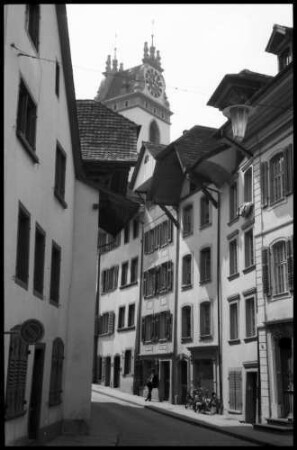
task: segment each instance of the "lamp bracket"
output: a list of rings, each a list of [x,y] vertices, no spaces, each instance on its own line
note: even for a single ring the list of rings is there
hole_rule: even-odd
[[[242,145],[228,137],[229,136],[223,135],[221,139],[222,139],[222,141],[226,142],[234,146],[240,151],[246,155],[246,156],[251,157],[253,156],[252,152],[251,152],[244,147]]]

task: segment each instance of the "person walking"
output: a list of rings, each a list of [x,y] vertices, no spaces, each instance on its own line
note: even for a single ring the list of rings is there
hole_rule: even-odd
[[[151,373],[147,381],[146,385],[148,388],[148,393],[146,398],[145,401],[151,401],[152,394],[152,390],[153,388],[157,388],[159,383],[158,376],[155,372],[155,369],[152,369]]]

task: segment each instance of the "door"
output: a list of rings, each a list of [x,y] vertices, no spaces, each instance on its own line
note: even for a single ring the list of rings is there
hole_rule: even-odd
[[[257,373],[256,371],[252,371],[250,372],[246,372],[246,406],[245,421],[248,423],[254,424],[256,421],[256,412],[257,398],[256,394],[257,390]]]
[[[38,435],[40,419],[41,405],[42,392],[43,376],[44,362],[45,348],[45,344],[36,344],[35,348],[32,379],[31,392],[29,409],[28,426],[28,437],[31,439],[37,439]]]
[[[291,390],[292,386],[293,376],[292,343],[291,338],[284,337],[279,340],[279,345],[281,368],[281,383],[280,388],[281,392],[280,395],[281,403],[282,417],[285,418],[292,414],[291,398],[292,392]]]
[[[117,354],[114,358],[114,374],[113,387],[115,388],[120,386],[120,356],[118,355]]]
[[[110,380],[111,364],[111,359],[110,357],[106,357],[105,364],[105,386],[110,386]]]
[[[182,360],[180,364],[181,376],[181,402],[183,405],[186,401],[187,390],[188,374],[188,364],[186,360]]]
[[[170,395],[170,361],[162,361],[161,363],[160,361],[161,367],[160,376],[161,394],[162,400],[167,401],[169,401]]]

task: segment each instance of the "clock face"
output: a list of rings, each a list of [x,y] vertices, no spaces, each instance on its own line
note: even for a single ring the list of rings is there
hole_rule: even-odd
[[[151,68],[148,68],[145,75],[145,80],[149,91],[152,96],[156,98],[161,96],[160,95],[162,94],[163,90],[163,77],[155,70]]]

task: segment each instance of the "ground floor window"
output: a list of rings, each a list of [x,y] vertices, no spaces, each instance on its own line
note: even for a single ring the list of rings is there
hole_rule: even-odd
[[[229,410],[235,411],[238,412],[242,412],[242,379],[241,368],[238,368],[234,369],[230,369],[228,374],[229,388]]]

